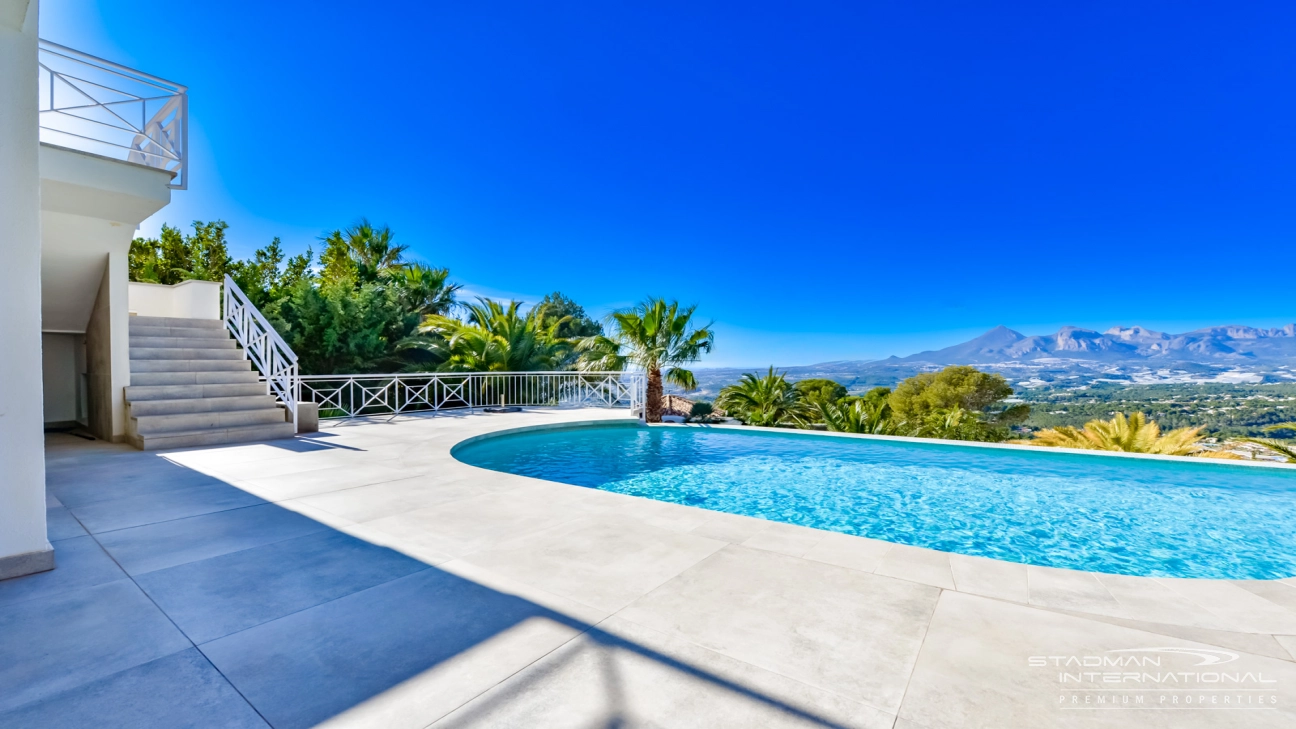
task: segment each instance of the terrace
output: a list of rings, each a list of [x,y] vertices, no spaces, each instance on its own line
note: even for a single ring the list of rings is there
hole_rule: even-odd
[[[1247,726],[1289,726],[1296,718],[1283,690],[1296,681],[1296,587],[1291,580],[1263,582],[1133,578],[1036,567],[950,554],[477,469],[449,455],[456,442],[501,430],[628,418],[625,410],[571,408],[490,415],[462,411],[329,421],[319,433],[263,443],[151,453],[56,434],[48,441],[49,525],[60,562],[58,570],[0,582],[1,726],[38,726],[606,726],[1009,727],[1129,725],[1125,712],[1059,707],[1060,696],[1092,694],[1059,684],[1059,668],[1031,665],[1031,656],[1111,656],[1114,649],[1188,650],[1164,670],[1186,670],[1212,651],[1236,655],[1228,670],[1262,675],[1267,691],[1231,691],[1230,702],[1278,695],[1278,704],[1247,706]],[[1220,726],[1220,713],[1206,710],[1171,714],[1177,727]]]
[[[231,281],[137,288],[126,280],[126,255],[133,229],[187,186],[187,87],[36,38],[36,1],[0,0],[0,175],[0,214],[9,258],[0,273],[8,385],[0,395],[0,657],[0,727],[429,727],[500,726],[973,727],[1296,726],[1296,579],[1264,581],[1142,578],[1040,567],[947,553],[475,468],[455,459],[450,450],[469,439],[525,428],[636,421],[645,377],[631,373],[524,373],[301,376],[293,353]],[[96,441],[40,432],[41,424],[73,423],[95,432]],[[522,405],[521,413],[484,414],[494,404]]]

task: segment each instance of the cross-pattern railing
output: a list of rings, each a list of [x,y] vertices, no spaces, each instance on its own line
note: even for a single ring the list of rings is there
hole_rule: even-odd
[[[175,173],[170,188],[187,189],[187,90],[184,86],[41,39],[38,53],[39,75],[39,128],[42,142],[165,170]]]
[[[286,408],[292,423],[297,424],[297,403],[301,401],[300,392],[300,380],[297,356],[241,290],[229,275],[224,277],[224,323],[241,347],[245,357],[251,361],[266,382],[268,394],[274,395]]]
[[[470,409],[497,406],[564,407],[627,407],[633,412],[642,412],[646,389],[645,375],[638,372],[562,372],[411,373],[363,375],[313,375],[300,377],[302,401],[318,403],[321,417],[353,417],[451,409]]]

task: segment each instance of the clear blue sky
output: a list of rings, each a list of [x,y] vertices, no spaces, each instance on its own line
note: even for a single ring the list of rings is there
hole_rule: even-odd
[[[558,288],[600,314],[650,293],[694,302],[719,325],[714,365],[786,365],[885,356],[952,344],[1000,323],[1034,335],[1069,323],[1097,328],[1135,324],[1176,330],[1221,323],[1278,324],[1296,319],[1292,253],[1296,245],[1296,6],[1289,2],[851,3],[418,3],[42,0],[42,36],[190,86],[192,185],[143,230],[199,219],[225,218],[237,256],[280,236],[291,253],[363,215],[389,224],[418,257],[449,268],[471,291],[531,300]]]

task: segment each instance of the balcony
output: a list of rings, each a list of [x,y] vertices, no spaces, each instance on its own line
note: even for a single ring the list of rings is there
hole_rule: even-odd
[[[39,117],[40,139],[43,143],[170,172],[173,176],[169,188],[187,189],[187,87],[47,41],[41,40],[39,44]]]

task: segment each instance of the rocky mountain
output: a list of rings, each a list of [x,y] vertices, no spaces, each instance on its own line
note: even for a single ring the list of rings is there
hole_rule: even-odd
[[[854,392],[878,385],[889,385],[914,374],[954,364],[965,364],[1003,373],[1019,387],[1038,387],[1059,384],[1081,387],[1104,381],[1138,384],[1209,382],[1258,383],[1268,381],[1296,381],[1296,323],[1275,329],[1237,325],[1217,326],[1176,334],[1154,331],[1139,326],[1113,327],[1102,332],[1067,325],[1051,335],[1028,336],[1000,325],[971,340],[942,349],[872,361],[844,361],[783,368],[791,380],[822,376],[842,383]],[[702,396],[714,396],[720,388],[735,381],[745,372],[761,371],[765,368],[696,369]]]
[[[1296,360],[1296,323],[1281,328],[1265,329],[1246,326],[1219,326],[1178,334],[1169,334],[1138,327],[1113,327],[1103,332],[1068,326],[1051,335],[1026,336],[1001,325],[970,341],[939,350],[923,352],[902,358],[892,357],[889,361],[941,364],[991,364],[999,362],[1059,358],[1113,362],[1144,360],[1151,364],[1181,361],[1196,363],[1240,363],[1263,360]]]

